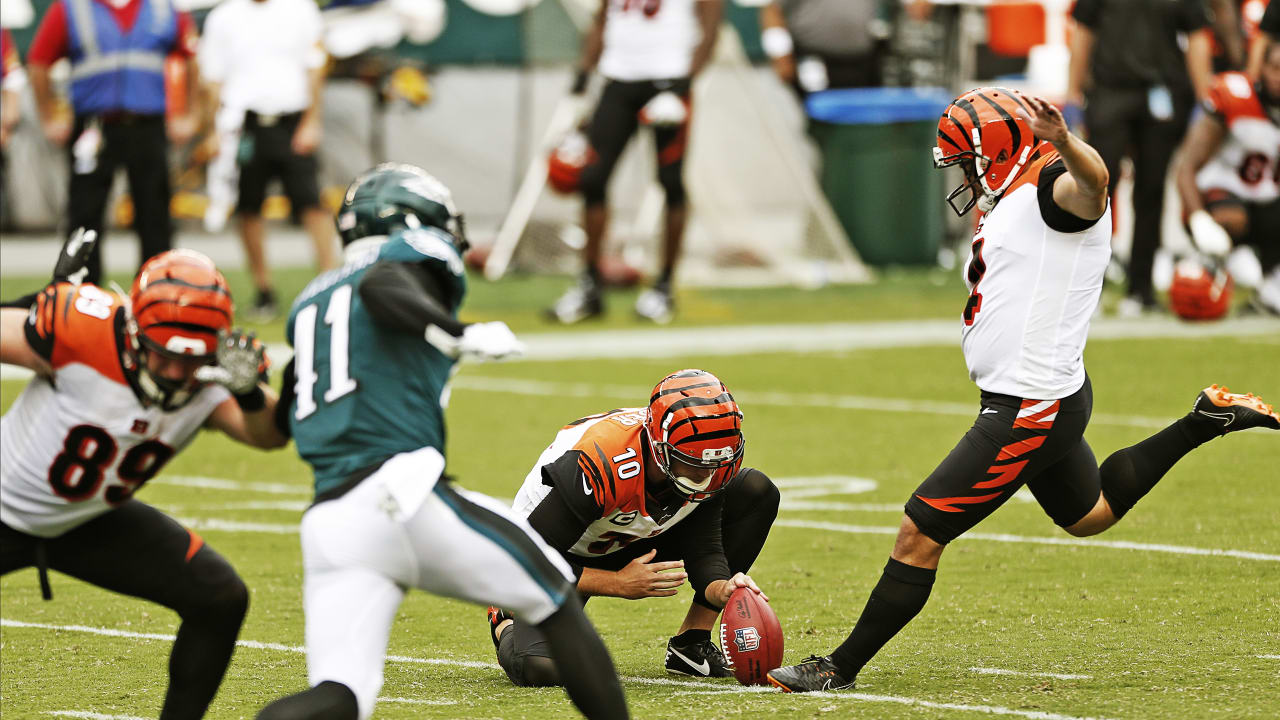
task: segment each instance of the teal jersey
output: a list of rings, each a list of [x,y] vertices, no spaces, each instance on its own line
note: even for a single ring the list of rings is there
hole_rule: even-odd
[[[425,263],[433,269],[455,314],[465,293],[464,263],[447,234],[434,228],[397,231],[386,242],[348,260],[347,265],[314,278],[293,303],[286,329],[288,341],[294,347],[295,397],[290,413],[290,425],[299,455],[313,467],[317,495],[337,486],[354,473],[377,464],[391,456],[430,446],[444,453],[444,404],[455,361],[425,341],[424,337],[378,325],[370,315],[356,289],[367,271],[377,262]]]

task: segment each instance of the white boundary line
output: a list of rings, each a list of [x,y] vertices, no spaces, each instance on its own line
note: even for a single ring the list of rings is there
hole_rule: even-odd
[[[1085,680],[1092,679],[1092,676],[1085,674],[1065,674],[1046,672],[1030,672],[1018,671],[998,668],[972,667],[969,670],[978,674],[1012,676],[1035,677],[1046,677],[1065,680]]]
[[[1280,660],[1280,654],[1262,654],[1255,656],[1261,659]]]
[[[313,489],[310,483],[303,484],[271,483],[251,482],[209,477],[173,475],[174,476],[162,476],[153,480],[149,484],[157,484],[206,489],[259,492],[273,494],[311,496]]]
[[[831,693],[797,694],[792,698],[831,700],[852,700],[885,703],[891,703],[937,709],[977,712],[1024,717],[1033,720],[1104,720],[1099,718],[1089,718],[1037,711],[1020,710],[998,706],[944,703],[906,697],[850,692]],[[622,680],[628,683],[684,687],[689,689],[675,694],[708,694],[777,693],[773,688],[753,687],[729,687],[719,684],[659,678],[623,676]],[[174,635],[135,632],[78,625],[64,626],[20,621],[2,618],[0,626],[89,633],[104,636],[146,640],[174,640]],[[389,655],[386,660],[393,662],[493,669],[500,668],[494,663],[434,658],[423,658]],[[132,716],[106,715],[84,711],[49,711],[44,714],[95,720],[143,720]],[[305,648],[282,644],[240,640],[236,646],[257,649],[277,650],[294,653],[305,653]],[[455,704],[448,701],[401,698],[379,698],[378,702],[396,702],[426,705]]]
[[[1094,547],[1199,556],[1231,557],[1239,559],[1272,562],[1280,562],[1280,555],[1267,554],[1249,551],[1201,548],[1163,544],[1140,543],[1129,541],[1112,541],[1070,537],[1041,537],[1006,534],[969,532],[961,536],[958,540],[983,540],[997,542],[1043,544],[1048,545]],[[851,525],[817,521],[779,519],[774,522],[774,526],[802,528],[860,534],[896,535],[898,531],[897,527]]]

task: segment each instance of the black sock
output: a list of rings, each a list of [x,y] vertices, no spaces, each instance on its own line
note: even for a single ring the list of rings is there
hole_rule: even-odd
[[[588,286],[594,289],[598,288],[602,286],[602,279],[601,272],[598,265],[594,263],[588,263],[583,272],[582,277],[582,284]]]
[[[356,695],[345,685],[332,681],[326,681],[303,692],[277,700],[261,710],[257,716],[257,720],[358,720],[359,710]]]
[[[671,283],[673,272],[673,268],[664,268],[654,284],[654,289],[669,295],[671,291]]]
[[[176,720],[202,717],[216,694],[235,649],[235,644],[248,604],[248,590],[235,576],[216,590],[209,592],[204,606],[199,612],[189,611],[180,624],[169,658],[169,684],[159,720]]]
[[[694,644],[704,642],[709,642],[711,638],[711,630],[690,629],[671,638],[672,643],[678,646],[685,647]]]
[[[569,597],[561,608],[537,626],[546,638],[556,665],[566,670],[559,675],[571,700],[588,720],[608,719],[627,720],[629,713],[615,667],[604,644],[584,613],[575,594]]]
[[[890,558],[879,581],[873,590],[863,611],[850,635],[831,655],[832,660],[846,679],[853,679],[866,663],[922,609],[928,600],[937,570],[911,566]]]
[[[1113,453],[1100,466],[1102,490],[1112,511],[1117,518],[1123,517],[1168,471],[1183,456],[1200,445],[1222,434],[1220,427],[1210,420],[1190,413],[1168,427],[1143,441]]]

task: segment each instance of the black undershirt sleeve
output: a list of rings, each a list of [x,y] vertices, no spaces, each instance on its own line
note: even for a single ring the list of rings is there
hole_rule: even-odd
[[[296,376],[294,362],[291,357],[282,374],[282,382],[278,402],[276,406],[274,420],[276,427],[283,436],[287,438],[291,437],[291,431],[289,421],[289,416],[295,397]]]
[[[681,535],[681,546],[685,551],[684,560],[691,587],[705,600],[705,590],[712,581],[727,579],[732,575],[724,552],[722,534],[723,496],[717,496],[705,502],[677,525]]]
[[[550,546],[559,552],[570,565],[574,573],[575,580],[580,579],[583,572],[583,565],[567,551],[579,540],[589,524],[582,521],[568,505],[559,489],[553,487],[527,518],[528,522]]]
[[[1273,40],[1280,41],[1280,4],[1273,3],[1268,5],[1259,24],[1259,29],[1273,36]]]
[[[358,286],[358,292],[373,319],[380,324],[420,336],[424,335],[429,325],[435,325],[455,337],[461,336],[465,326],[453,317],[443,287],[424,264],[389,261],[376,263],[367,271]]]
[[[1047,225],[1053,230],[1064,233],[1079,233],[1092,227],[1098,221],[1085,219],[1075,215],[1060,207],[1053,198],[1053,185],[1057,178],[1066,173],[1065,165],[1060,158],[1042,169],[1038,181],[1037,193],[1041,215]]]

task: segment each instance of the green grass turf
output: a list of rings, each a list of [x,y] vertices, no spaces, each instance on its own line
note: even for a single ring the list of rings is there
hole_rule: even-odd
[[[691,694],[738,688],[734,681],[707,681],[686,687],[624,681],[636,718],[813,717],[979,718],[990,712],[877,701],[866,695],[1082,717],[1129,718],[1272,718],[1280,704],[1280,660],[1256,657],[1280,654],[1280,562],[1097,547],[1057,546],[961,539],[947,553],[929,606],[861,674],[858,695]],[[461,371],[449,413],[449,467],[466,487],[508,499],[560,424],[584,414],[642,401],[653,382],[671,369],[700,365],[718,373],[738,395],[746,414],[747,462],[779,479],[844,474],[876,481],[869,492],[805,498],[809,500],[899,505],[954,444],[973,418],[955,414],[822,408],[804,403],[814,393],[978,407],[957,348],[927,348],[655,360],[548,362],[467,366]],[[1280,436],[1254,431],[1214,441],[1184,459],[1121,524],[1098,539],[1280,554],[1280,503],[1274,495]],[[62,709],[154,718],[165,690],[166,642],[7,626],[0,633],[0,710],[6,718],[38,718]],[[1213,381],[1280,399],[1275,344],[1266,338],[1092,342],[1086,354],[1095,390],[1095,421],[1085,435],[1099,456],[1149,435],[1153,429],[1098,421],[1116,415],[1169,420],[1185,412],[1198,390]],[[892,543],[891,536],[777,526],[752,573],[771,596],[786,633],[788,663],[832,648],[847,634],[879,574]],[[295,525],[300,511],[229,509],[228,503],[306,501],[309,474],[291,450],[263,454],[207,433],[176,458],[139,497],[180,517]],[[813,321],[951,316],[964,301],[957,282],[936,292],[927,272],[873,288],[829,289],[819,293],[707,291],[695,294],[683,323],[784,322],[808,306]],[[379,718],[560,718],[572,715],[562,691],[515,689],[497,668],[388,663],[382,696],[431,701],[434,705],[381,704]],[[201,534],[236,566],[253,592],[242,640],[302,645],[301,572],[297,535],[208,530]],[[162,608],[111,594],[54,573],[54,602],[41,602],[33,569],[0,579],[0,612],[6,620],[172,634],[177,618]],[[637,601],[597,598],[587,607],[624,677],[663,680],[662,650],[688,607],[688,589],[675,599]],[[388,652],[406,656],[494,662],[482,608],[415,592],[404,602]],[[237,651],[210,718],[251,718],[263,704],[306,685],[303,655],[243,647]],[[541,328],[535,311],[557,294],[563,282],[530,279],[474,289],[472,316],[510,317],[516,327]],[[1035,504],[1018,497],[997,512],[976,532],[1064,538]],[[779,518],[893,529],[901,514],[877,510],[784,510]],[[509,379],[588,384],[598,392],[585,396],[541,396],[475,389],[481,381]],[[162,482],[183,474],[297,485],[297,495],[190,488]],[[1089,675],[1087,679],[977,674],[971,667]],[[23,383],[0,382],[0,402],[7,408]],[[631,326],[620,301],[604,326]],[[717,321],[714,308],[722,304],[733,312]],[[7,278],[2,296],[17,294]]]

